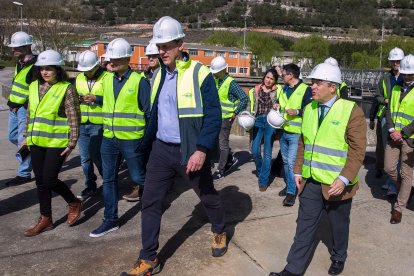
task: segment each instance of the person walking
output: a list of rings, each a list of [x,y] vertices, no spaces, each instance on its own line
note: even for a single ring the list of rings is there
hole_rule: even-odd
[[[229,143],[229,139],[232,125],[237,115],[246,109],[249,99],[247,95],[238,84],[226,71],[228,65],[226,61],[223,57],[219,56],[213,59],[211,63],[210,70],[215,79],[222,111],[222,123],[219,138],[219,150],[220,148],[219,160],[216,171],[213,175],[213,180],[217,181],[224,178],[226,172],[230,170],[238,161],[236,157],[231,153],[231,149]]]
[[[158,241],[163,210],[163,201],[169,188],[173,183],[175,178],[178,174],[193,188],[200,200],[212,225],[211,229],[213,233],[212,254],[215,257],[223,256],[227,250],[224,213],[220,197],[214,187],[208,153],[215,148],[221,125],[221,112],[217,89],[212,75],[207,67],[190,59],[189,55],[183,51],[185,35],[179,22],[168,16],[164,16],[155,23],[151,43],[157,44],[160,54],[161,68],[155,76],[151,95],[152,109],[144,139],[145,145],[152,148],[147,166],[147,170],[142,205],[141,227],[142,247],[137,261],[129,272],[124,272],[120,275],[149,275],[157,273],[160,269],[160,264],[157,258]]]
[[[98,57],[92,51],[86,50],[80,54],[77,69],[81,73],[77,75],[75,84],[79,95],[81,115],[80,135],[78,141],[81,164],[85,179],[84,188],[77,198],[84,200],[96,193],[97,187],[96,181],[97,177],[94,172],[94,165],[96,166],[100,175],[102,176],[102,165],[100,149],[102,140],[103,130],[102,124],[103,122],[102,112],[103,96],[103,89],[102,85],[104,77],[108,74],[100,67]]]
[[[41,232],[54,229],[51,206],[52,192],[59,194],[68,203],[69,207],[66,223],[73,226],[81,215],[82,201],[76,198],[66,184],[57,178],[64,162],[75,148],[79,134],[80,114],[78,95],[75,89],[68,81],[67,75],[63,68],[64,62],[61,55],[53,50],[47,50],[39,54],[35,65],[40,68],[35,80],[29,85],[29,107],[27,113],[25,139],[22,144],[30,147],[33,169],[35,176],[41,216],[35,226],[25,231],[25,236],[29,237],[37,235]]]
[[[331,265],[328,271],[328,275],[337,275],[342,273],[346,261],[349,236],[350,213],[352,204],[352,199],[358,188],[358,174],[365,156],[366,144],[366,124],[363,111],[354,102],[342,99],[337,96],[337,89],[342,82],[340,68],[326,63],[321,63],[314,68],[308,77],[312,82],[311,88],[313,101],[304,108],[303,115],[304,123],[301,128],[301,134],[294,171],[295,175],[295,183],[299,191],[299,207],[295,237],[287,258],[287,264],[281,273],[271,272],[268,276],[286,276],[303,275],[313,251],[313,247],[323,210],[327,213],[333,240],[333,247],[330,253],[331,257]]]
[[[10,43],[8,46],[12,49],[13,55],[19,59],[15,67],[14,76],[10,93],[7,104],[9,108],[8,131],[8,138],[11,143],[18,147],[24,139],[23,135],[25,128],[25,123],[28,103],[29,85],[35,78],[37,74],[37,69],[34,65],[38,57],[32,54],[31,47],[33,42],[31,36],[24,32],[17,32],[12,35]],[[29,155],[25,160],[19,161],[19,166],[17,172],[17,176],[6,182],[6,186],[19,185],[32,181],[31,176],[31,159]]]
[[[384,169],[394,183],[396,183],[399,189],[397,199],[391,214],[390,224],[397,224],[401,222],[403,209],[405,208],[409,199],[412,187],[412,178],[414,170],[414,55],[409,54],[402,59],[399,71],[403,78],[403,86],[396,85],[392,88],[390,103],[385,107],[386,127],[389,133],[388,139],[385,151],[384,165]],[[398,165],[400,162],[400,171],[398,171]]]

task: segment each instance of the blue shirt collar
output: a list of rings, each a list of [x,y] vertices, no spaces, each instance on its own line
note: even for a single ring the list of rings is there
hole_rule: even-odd
[[[329,108],[331,108],[332,104],[333,105],[337,98],[336,94],[334,97],[325,103],[319,103],[319,105],[323,105]]]

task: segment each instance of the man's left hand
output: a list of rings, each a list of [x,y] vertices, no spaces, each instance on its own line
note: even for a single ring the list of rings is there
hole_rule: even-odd
[[[297,115],[297,111],[294,109],[290,109],[286,110],[286,112],[288,115],[293,116]]]
[[[202,152],[203,151],[196,150],[191,156],[187,164],[187,168],[186,173],[189,174],[190,172],[194,172],[200,170],[202,167],[205,161],[206,157],[206,153]]]
[[[344,190],[346,186],[344,182],[338,178],[336,178],[328,192],[329,196],[336,196],[341,194]]]
[[[396,142],[397,142],[402,140],[402,136],[400,131],[394,130],[396,131],[394,131],[391,133],[390,134],[391,139]]]

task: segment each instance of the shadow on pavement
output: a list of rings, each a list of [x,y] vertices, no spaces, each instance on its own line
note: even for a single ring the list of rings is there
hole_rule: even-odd
[[[225,173],[226,176],[234,172],[239,171],[241,166],[246,163],[251,162],[252,158],[252,157],[249,151],[237,151],[232,155],[238,159],[238,162]]]
[[[81,166],[80,156],[78,155],[75,156],[69,160],[63,163],[61,170],[61,172],[66,171],[71,169],[76,168]]]

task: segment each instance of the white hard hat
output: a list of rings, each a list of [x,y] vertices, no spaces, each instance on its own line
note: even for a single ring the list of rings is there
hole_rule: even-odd
[[[217,56],[212,60],[210,69],[211,73],[215,74],[216,73],[221,71],[227,68],[228,66],[227,62],[226,61],[223,57],[219,56]]]
[[[281,128],[286,121],[286,119],[280,114],[279,110],[277,110],[271,109],[267,115],[267,121],[271,127],[279,129],[280,128]]]
[[[64,66],[65,64],[62,58],[61,54],[54,50],[48,50],[41,52],[37,58],[37,60],[35,64],[35,66],[48,66],[52,65],[59,66]]]
[[[406,56],[401,60],[399,72],[402,74],[414,74],[414,55],[410,54]]]
[[[14,33],[11,38],[11,43],[7,46],[9,47],[13,47],[13,48],[22,46],[26,45],[30,45],[33,43],[32,38],[31,36],[24,32],[20,31],[15,33]]]
[[[145,52],[145,54],[146,56],[151,55],[158,55],[159,53],[158,46],[157,48],[156,44],[151,43],[146,47]]]
[[[389,53],[388,60],[391,61],[398,61],[403,59],[404,57],[404,53],[402,49],[395,47]]]
[[[254,127],[255,121],[255,117],[250,114],[250,112],[246,111],[242,111],[238,116],[238,124],[246,130],[248,131],[249,130]]]
[[[79,57],[77,69],[79,71],[86,72],[92,70],[95,66],[99,64],[99,61],[97,55],[93,52],[89,50],[87,50],[83,52],[79,55]]]
[[[181,25],[178,21],[173,18],[169,16],[165,16],[161,18],[155,23],[155,24],[153,28],[153,37],[150,43],[158,44],[162,43],[166,43],[174,40],[181,39],[185,37],[185,35],[183,32]]]
[[[339,67],[338,63],[336,59],[332,57],[327,58],[324,62],[325,63],[326,63],[330,64],[334,66],[338,66]]]
[[[326,63],[321,63],[314,67],[310,74],[307,78],[310,79],[315,79],[320,80],[337,83],[340,84],[342,83],[341,72],[338,66],[334,66],[330,64]]]
[[[116,38],[109,43],[107,47],[107,51],[105,55],[105,60],[116,59],[130,57],[132,56],[132,50],[131,46],[125,39],[121,38]]]

